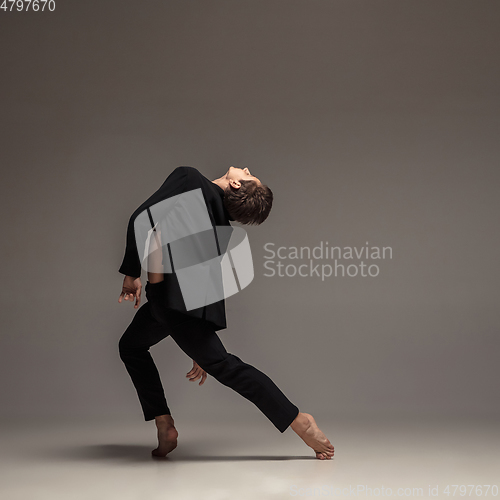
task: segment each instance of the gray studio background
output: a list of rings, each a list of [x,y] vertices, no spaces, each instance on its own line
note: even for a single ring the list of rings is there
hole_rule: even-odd
[[[124,254],[127,222],[132,212],[161,185],[175,166],[193,165],[211,180],[223,175],[229,166],[247,167],[274,191],[275,203],[269,219],[260,227],[246,227],[254,258],[255,278],[249,287],[226,301],[228,328],[218,332],[227,349],[266,373],[302,411],[314,414],[319,424],[327,417],[498,416],[499,292],[499,99],[500,4],[492,1],[398,0],[189,0],[133,2],[58,1],[55,13],[0,13],[0,133],[2,257],[0,380],[2,418],[47,417],[143,419],[137,395],[118,353],[118,341],[136,313],[130,303],[117,304],[124,276],[117,273]],[[184,377],[193,365],[169,337],[151,350],[160,372],[174,419],[245,418],[271,425],[256,407],[210,377],[201,388]],[[373,262],[381,266],[378,277],[266,277],[264,245],[316,247],[322,241],[332,246],[391,246],[394,258]]]

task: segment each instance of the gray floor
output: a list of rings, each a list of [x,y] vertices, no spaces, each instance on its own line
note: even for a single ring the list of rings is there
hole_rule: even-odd
[[[335,459],[320,462],[289,427],[282,435],[270,424],[238,422],[227,424],[193,421],[175,422],[179,432],[179,447],[166,459],[153,459],[149,453],[156,445],[156,433],[153,422],[72,421],[62,422],[19,421],[2,423],[0,455],[1,465],[0,498],[7,500],[176,499],[198,500],[310,498],[381,497],[453,498],[453,488],[445,495],[445,485],[466,485],[467,498],[478,498],[468,485],[500,485],[500,426],[493,420],[376,420],[366,421],[347,419],[326,420],[315,414],[318,423],[335,446]],[[429,494],[429,486],[438,489],[438,496]],[[485,498],[495,498],[491,491]],[[462,496],[458,488],[454,497]],[[372,488],[365,491],[357,488]]]

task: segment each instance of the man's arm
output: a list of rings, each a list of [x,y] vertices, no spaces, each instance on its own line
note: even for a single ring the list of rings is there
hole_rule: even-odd
[[[136,217],[149,207],[154,204],[172,196],[182,193],[186,190],[185,186],[189,175],[194,168],[181,166],[173,170],[159,189],[154,193],[139,207],[134,212],[130,218],[127,226],[126,245],[125,254],[121,265],[118,271],[122,274],[136,278],[140,277],[142,268],[137,248],[134,224]]]
[[[160,188],[152,195],[139,207],[134,212],[130,218],[127,226],[126,245],[125,254],[119,272],[125,275],[122,291],[119,298],[120,304],[123,298],[130,301],[136,299],[135,309],[139,307],[140,301],[140,294],[142,289],[142,285],[140,280],[142,267],[137,247],[134,224],[137,216],[152,205],[177,194],[184,192],[188,176],[190,172],[190,167],[177,167],[167,178]],[[153,276],[153,280],[157,279]]]

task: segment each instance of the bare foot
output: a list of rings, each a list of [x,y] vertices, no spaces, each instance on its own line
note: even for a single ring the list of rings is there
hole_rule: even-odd
[[[171,415],[163,415],[155,417],[155,421],[158,431],[158,438],[159,444],[157,448],[152,451],[152,455],[158,457],[164,457],[177,447],[177,442],[178,432],[174,425],[174,421]]]
[[[316,458],[323,460],[332,458],[334,454],[334,447],[318,427],[314,419],[310,414],[300,412],[291,424],[292,429],[302,438],[304,442],[316,452]]]

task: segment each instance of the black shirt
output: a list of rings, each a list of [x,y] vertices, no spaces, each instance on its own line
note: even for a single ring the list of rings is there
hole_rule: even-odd
[[[213,226],[230,226],[231,219],[224,205],[224,190],[201,174],[196,168],[188,166],[180,166],[173,171],[158,190],[134,211],[129,220],[127,230],[125,255],[118,271],[122,274],[136,278],[141,276],[142,267],[137,248],[134,226],[136,217],[152,206],[168,198],[196,189],[201,188],[209,216]],[[184,302],[177,277],[175,272],[164,273],[164,296],[162,300],[165,307],[208,321],[216,331],[227,328],[225,313],[225,303],[223,299],[217,302],[187,311]],[[221,248],[221,253],[226,249]]]

